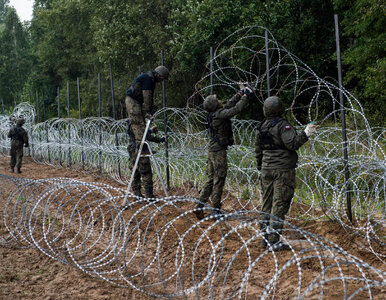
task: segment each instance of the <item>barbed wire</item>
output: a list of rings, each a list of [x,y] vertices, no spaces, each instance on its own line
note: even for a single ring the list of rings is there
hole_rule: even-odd
[[[371,266],[326,239],[310,233],[289,223],[284,224],[283,240],[292,248],[287,252],[276,252],[269,248],[265,249],[260,246],[262,235],[259,229],[259,211],[241,211],[228,213],[221,219],[217,220],[210,216],[211,207],[202,208],[209,216],[197,223],[194,212],[198,200],[192,197],[176,196],[159,199],[155,202],[139,198],[130,193],[127,206],[121,207],[126,190],[95,182],[88,183],[66,178],[35,180],[0,175],[3,213],[0,225],[0,245],[8,247],[34,247],[53,259],[73,266],[85,273],[123,287],[130,287],[154,297],[175,297],[193,295],[198,298],[243,298],[253,296],[264,299],[292,295],[298,298],[321,297],[333,297],[347,299],[355,296],[372,298],[380,294],[385,285],[385,272]]]
[[[95,183],[86,183],[68,179],[59,179],[31,181],[2,176],[2,192],[6,203],[3,215],[4,232],[0,236],[2,245],[33,246],[55,259],[75,266],[88,274],[122,286],[130,286],[152,296],[163,297],[185,296],[193,293],[201,298],[244,298],[255,295],[264,299],[282,295],[291,281],[291,294],[298,298],[329,294],[345,299],[365,294],[370,298],[385,286],[385,273],[352,256],[333,243],[290,224],[300,220],[334,220],[356,237],[353,242],[376,257],[381,263],[385,263],[384,241],[385,219],[385,128],[371,128],[359,101],[349,92],[318,76],[305,64],[279,44],[269,32],[266,44],[264,27],[254,26],[241,29],[228,37],[216,47],[212,62],[215,67],[198,82],[195,93],[188,99],[186,108],[165,108],[156,112],[154,122],[164,133],[163,114],[168,116],[168,145],[169,161],[164,160],[165,150],[158,145],[156,158],[164,177],[166,168],[170,167],[170,183],[184,196],[161,198],[155,203],[128,195],[131,199],[125,211],[120,206],[126,194],[120,189]],[[243,82],[255,88],[253,101],[262,103],[268,92],[265,49],[267,44],[269,55],[270,93],[292,101],[286,115],[300,129],[311,120],[322,126],[319,133],[300,149],[297,173],[298,187],[295,192],[293,207],[287,221],[284,236],[291,248],[290,254],[282,255],[259,248],[257,241],[262,239],[256,221],[262,202],[259,180],[254,154],[254,134],[259,121],[232,119],[235,144],[228,149],[228,174],[223,200],[228,219],[220,221],[196,221],[192,214],[198,193],[205,180],[208,140],[206,129],[206,113],[201,108],[202,99],[214,88],[222,95],[231,95],[238,90],[238,83]],[[30,155],[38,162],[57,167],[70,167],[79,170],[100,170],[118,182],[127,185],[130,179],[126,120],[114,120],[110,118],[52,119],[35,125],[35,109],[25,102],[15,108],[13,114],[26,116],[26,128],[30,136]],[[341,106],[338,97],[340,92],[344,95],[346,116],[351,124],[347,130],[353,221],[348,221],[345,203],[346,190],[340,121]],[[7,134],[9,127],[8,116],[0,116],[0,150],[6,153],[10,146]],[[276,266],[259,279],[267,261],[274,262]],[[310,283],[303,278],[309,273],[313,279]]]

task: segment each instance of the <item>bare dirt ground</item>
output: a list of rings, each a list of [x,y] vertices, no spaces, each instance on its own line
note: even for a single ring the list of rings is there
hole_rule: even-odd
[[[131,288],[121,288],[89,276],[71,266],[63,264],[50,258],[36,249],[24,249],[6,248],[0,246],[0,299],[153,299]],[[83,181],[104,183],[114,186],[125,188],[113,180],[92,172],[85,173],[61,168],[55,168],[33,162],[31,158],[25,157],[21,174],[9,174],[9,157],[0,156],[0,173],[13,176],[34,179],[61,177],[67,177]],[[299,221],[296,225],[308,231],[324,237],[337,244],[345,250],[376,268],[384,269],[384,265],[372,254],[353,243],[355,237],[346,232],[335,222]],[[266,274],[272,267],[274,262],[266,261]],[[297,277],[297,269],[293,269],[293,276]],[[255,276],[264,276],[264,272],[260,272]],[[315,275],[310,271],[310,278]],[[258,278],[264,283],[264,278]],[[306,271],[302,275],[307,276]]]
[[[37,249],[22,249],[6,248],[0,247],[0,299],[99,299],[152,299],[145,295],[132,289],[117,287],[104,281],[93,278],[83,273],[71,266],[65,265],[48,257]],[[83,173],[61,168],[54,168],[50,166],[35,163],[30,157],[24,157],[22,169],[22,174],[12,173],[9,172],[9,158],[0,156],[0,167],[1,173],[18,177],[37,179],[60,177],[67,177],[89,182],[99,182],[122,187],[113,180],[101,176],[97,173]]]

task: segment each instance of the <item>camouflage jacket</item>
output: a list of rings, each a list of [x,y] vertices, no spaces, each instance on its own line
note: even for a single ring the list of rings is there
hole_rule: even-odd
[[[156,82],[154,77],[155,71],[150,71],[140,75],[136,77],[130,88],[126,91],[126,95],[132,98],[142,104],[142,111],[145,113],[151,112],[153,105],[153,96]]]
[[[11,146],[16,147],[23,147],[24,144],[27,148],[29,146],[28,135],[24,128],[23,128],[20,126],[13,126],[8,133],[8,138],[12,139],[11,140]]]
[[[248,102],[247,96],[241,96],[240,94],[236,94],[221,107],[215,111],[208,114],[208,118],[207,118],[209,130],[210,138],[209,151],[213,152],[223,150],[228,148],[226,147],[233,145],[234,140],[233,137],[233,132],[232,128],[231,119],[233,117],[239,113],[244,109]]]
[[[286,119],[279,118],[268,118],[259,126],[256,132],[255,149],[258,169],[291,169],[296,168],[298,160],[298,156],[296,152],[308,139],[304,131],[297,132]],[[268,140],[272,138],[272,143]],[[264,137],[264,132],[266,133],[265,137]]]

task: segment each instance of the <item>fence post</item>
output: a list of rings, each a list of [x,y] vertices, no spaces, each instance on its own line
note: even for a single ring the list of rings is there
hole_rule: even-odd
[[[338,16],[337,14],[334,15],[335,31],[336,40],[337,62],[338,71],[339,93],[340,104],[341,120],[342,128],[343,148],[344,160],[345,182],[345,189],[347,205],[347,210],[348,218],[352,224],[352,209],[351,205],[350,182],[350,175],[348,161],[348,150],[346,128],[345,112],[343,95],[342,91],[343,87],[342,81],[341,60],[339,33]]]
[[[167,190],[170,190],[170,178],[169,161],[168,142],[168,124],[167,120],[166,101],[166,87],[165,80],[163,80],[162,83],[162,93],[164,116],[164,125],[165,139],[166,137],[165,144],[165,160],[166,172]],[[164,65],[164,54],[162,50],[161,53],[161,65]]]
[[[101,146],[102,142],[101,123],[101,75],[102,74],[98,73],[98,94],[99,112],[99,172],[102,172],[102,155]]]
[[[36,96],[37,110],[38,123],[40,123],[40,113],[39,104],[39,100],[38,91],[36,91]]]
[[[32,128],[31,130],[32,125],[30,128],[30,141],[31,139],[30,145],[32,146],[28,147],[28,155],[31,156],[32,156],[31,148],[33,147],[32,144],[33,146],[32,139]],[[29,105],[31,105],[31,96],[29,91],[28,93]]]
[[[49,142],[48,131],[46,119],[46,110],[44,96],[42,93],[43,109],[43,111],[44,125],[46,133],[46,138],[47,148],[48,160],[50,164],[51,162],[50,151]]]
[[[30,146],[31,150],[30,149],[31,153],[30,151],[31,158],[32,157],[36,156],[33,154],[35,153],[34,150],[34,141],[33,130],[33,126],[35,123],[36,121],[34,116],[34,119],[30,121],[32,122],[30,129],[30,144],[29,142]]]
[[[3,98],[1,98],[2,106],[2,115],[4,115],[4,105]],[[5,147],[3,147],[3,153],[5,153]]]
[[[47,120],[46,119],[46,110],[45,106],[44,93],[42,93],[42,97],[43,111],[43,121]]]
[[[266,65],[267,83],[267,94],[269,98],[271,94],[270,85],[270,74],[269,57],[269,53],[268,48],[269,50],[268,32],[269,31],[265,30],[265,47],[266,61]]]
[[[113,112],[113,117],[115,121],[116,119],[115,98],[114,91],[113,75],[112,70],[112,66],[110,62],[109,66],[110,72],[110,81],[112,98]],[[120,179],[121,177],[121,171],[120,162],[119,149],[118,132],[118,127],[116,127],[115,130],[115,144],[117,152],[116,151],[117,157],[117,161],[118,173]]]
[[[80,80],[78,76],[77,81],[77,85],[78,103],[79,114],[80,132],[81,152],[81,158],[82,166],[82,170],[84,170],[84,153],[83,144],[84,146],[83,139],[83,129],[82,122],[81,105],[80,88]]]
[[[68,124],[68,166],[71,167],[71,146],[70,148],[71,143],[71,139],[70,124],[70,94],[69,85],[69,81],[67,81],[67,114],[68,120],[67,118]]]
[[[210,93],[212,96],[214,92],[213,83],[213,47],[210,47]]]
[[[59,126],[58,130],[59,140],[59,163],[61,167],[62,165],[62,156],[61,152],[62,148],[61,145],[62,141],[61,132],[61,124],[58,122]],[[58,121],[60,120],[60,88],[58,85],[57,89],[58,103]]]
[[[40,124],[40,109],[39,96],[38,91],[36,91],[36,95],[37,107],[38,120],[38,124]],[[41,134],[40,129],[38,133],[39,141],[39,147],[41,147]],[[42,151],[40,151],[40,158],[42,161]]]
[[[113,77],[112,70],[112,66],[110,62],[109,66],[110,76],[110,82],[112,98],[112,103],[113,115],[113,119],[116,120],[116,112],[115,103],[114,90]]]

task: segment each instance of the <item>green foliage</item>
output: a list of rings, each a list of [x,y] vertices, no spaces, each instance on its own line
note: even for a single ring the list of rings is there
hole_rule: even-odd
[[[335,50],[335,44],[333,8],[330,0],[316,0],[312,1],[304,0],[291,0],[289,1],[270,1],[271,5],[264,24],[268,28],[270,28],[275,37],[279,40],[281,44],[307,64],[318,74],[322,77],[325,76],[331,76],[336,77],[336,63],[331,60],[331,55]]]
[[[386,121],[384,117],[386,113],[386,107],[384,103],[386,98],[384,88],[386,85],[386,61],[385,57],[386,41],[386,33],[384,29],[386,26],[386,16],[385,18],[386,5],[385,1],[379,0],[340,0],[336,2],[337,10],[342,12],[341,24],[342,28],[343,43],[342,50],[343,48],[342,60],[346,70],[343,77],[347,88],[352,90],[364,106],[370,121],[375,126],[386,126]]]
[[[0,26],[1,26],[3,22],[4,23],[7,12],[7,5],[9,4],[9,0],[0,0]],[[1,27],[0,28],[1,30]]]
[[[282,45],[313,69],[319,76],[337,78],[335,52],[334,13],[338,13],[341,20],[342,48],[345,86],[359,98],[366,111],[370,113],[372,124],[384,126],[385,105],[383,105],[385,80],[385,31],[384,1],[378,0],[296,0],[276,1],[236,0],[232,1],[214,0],[156,0],[152,1],[124,0],[35,0],[33,18],[29,29],[17,24],[15,11],[8,8],[8,0],[0,0],[0,63],[0,96],[10,103],[13,97],[20,96],[24,99],[30,98],[36,105],[36,91],[44,95],[48,118],[57,116],[57,88],[61,87],[62,99],[66,98],[66,83],[70,82],[70,109],[75,117],[78,106],[76,81],[79,77],[83,117],[99,115],[96,105],[98,99],[97,74],[101,72],[102,94],[102,116],[112,116],[112,103],[109,76],[109,64],[113,70],[117,114],[120,118],[125,117],[124,97],[125,92],[139,71],[151,70],[161,63],[161,50],[164,54],[164,63],[171,71],[167,86],[167,106],[184,107],[188,98],[194,93],[196,82],[208,71],[209,49],[220,44],[232,33],[245,26],[258,25],[267,27],[278,41]],[[241,118],[262,119],[261,104],[253,100],[251,108]],[[297,99],[298,104],[307,103],[313,91],[309,90]],[[230,97],[231,89],[219,88],[215,92],[224,99]],[[156,90],[155,100],[158,107],[162,107],[162,90],[159,86]],[[238,53],[233,59],[239,64],[248,60],[245,53]],[[293,96],[283,91],[282,97],[286,105],[290,104]],[[16,39],[24,40],[15,47],[11,41]],[[65,104],[60,110],[66,117],[67,111]],[[320,107],[327,114],[332,107]],[[17,35],[11,28],[24,33]],[[250,44],[251,49],[262,46]],[[7,12],[8,24],[4,17]],[[203,101],[198,97],[195,101]]]
[[[55,76],[59,85],[63,79],[74,80],[78,77],[87,75],[88,72],[92,70],[95,53],[95,49],[92,43],[92,35],[90,35],[90,11],[86,8],[89,8],[80,1],[72,0],[60,1],[62,0],[51,0],[50,5],[46,4],[50,8],[42,7],[35,7],[34,16],[31,27],[34,51],[43,72],[51,76]]]
[[[18,17],[14,8],[8,7],[2,30],[0,34],[0,98],[4,98],[4,103],[10,105],[14,100],[18,98],[27,79],[31,65],[29,37],[27,29],[23,27]]]

